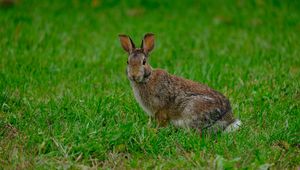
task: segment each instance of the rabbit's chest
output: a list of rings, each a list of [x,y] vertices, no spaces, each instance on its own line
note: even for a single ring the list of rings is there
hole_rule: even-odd
[[[154,97],[153,96],[148,94],[143,91],[142,91],[138,88],[134,86],[132,86],[134,94],[134,95],[136,99],[139,104],[148,115],[153,117],[154,116],[156,111],[155,108],[157,108],[157,104],[158,106],[160,102],[158,98]]]

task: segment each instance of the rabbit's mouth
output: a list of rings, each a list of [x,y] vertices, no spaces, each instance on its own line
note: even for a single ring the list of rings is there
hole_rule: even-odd
[[[129,76],[129,79],[134,82],[137,83],[144,83],[148,81],[151,75],[151,72],[147,73],[145,73],[144,76]]]
[[[136,83],[140,83],[143,82],[143,76],[129,76],[128,78],[132,81]]]

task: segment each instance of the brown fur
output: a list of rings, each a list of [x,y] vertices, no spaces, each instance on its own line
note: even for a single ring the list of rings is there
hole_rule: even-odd
[[[198,130],[207,129],[214,131],[224,130],[227,126],[235,121],[232,112],[229,100],[220,93],[212,89],[205,85],[172,75],[161,69],[152,69],[150,65],[147,62],[148,54],[154,47],[154,34],[146,34],[142,43],[141,48],[131,48],[135,46],[129,37],[122,35],[120,39],[122,45],[125,44],[129,44],[129,46],[122,47],[129,53],[128,61],[127,74],[134,92],[136,99],[143,108],[150,116],[155,117],[161,126],[165,126],[168,122],[172,122],[175,126],[182,127],[200,129]]]

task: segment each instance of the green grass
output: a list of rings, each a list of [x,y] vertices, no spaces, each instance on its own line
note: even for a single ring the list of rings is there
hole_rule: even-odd
[[[78,0],[68,1],[27,1],[23,0],[11,8],[0,8],[0,168],[52,169],[61,168],[81,169],[87,167],[110,168],[188,169],[192,168],[215,169],[266,169],[299,168],[300,162],[300,33],[300,3],[296,1],[205,1],[157,1],[140,1],[120,2],[116,0],[106,1],[82,2]],[[230,99],[235,115],[243,121],[243,128],[237,133],[199,136],[196,132],[173,128],[172,124],[165,128],[156,129],[156,122],[149,119],[136,102],[125,74],[127,56],[119,44],[118,33],[128,33],[138,44],[145,32],[153,32],[156,36],[156,46],[151,56],[151,66],[165,69],[173,74],[204,83],[225,94]]]

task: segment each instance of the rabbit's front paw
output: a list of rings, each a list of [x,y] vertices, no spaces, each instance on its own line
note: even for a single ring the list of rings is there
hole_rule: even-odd
[[[163,127],[167,126],[169,121],[168,116],[163,110],[156,112],[155,115],[155,119],[157,120],[158,124],[159,127]]]

